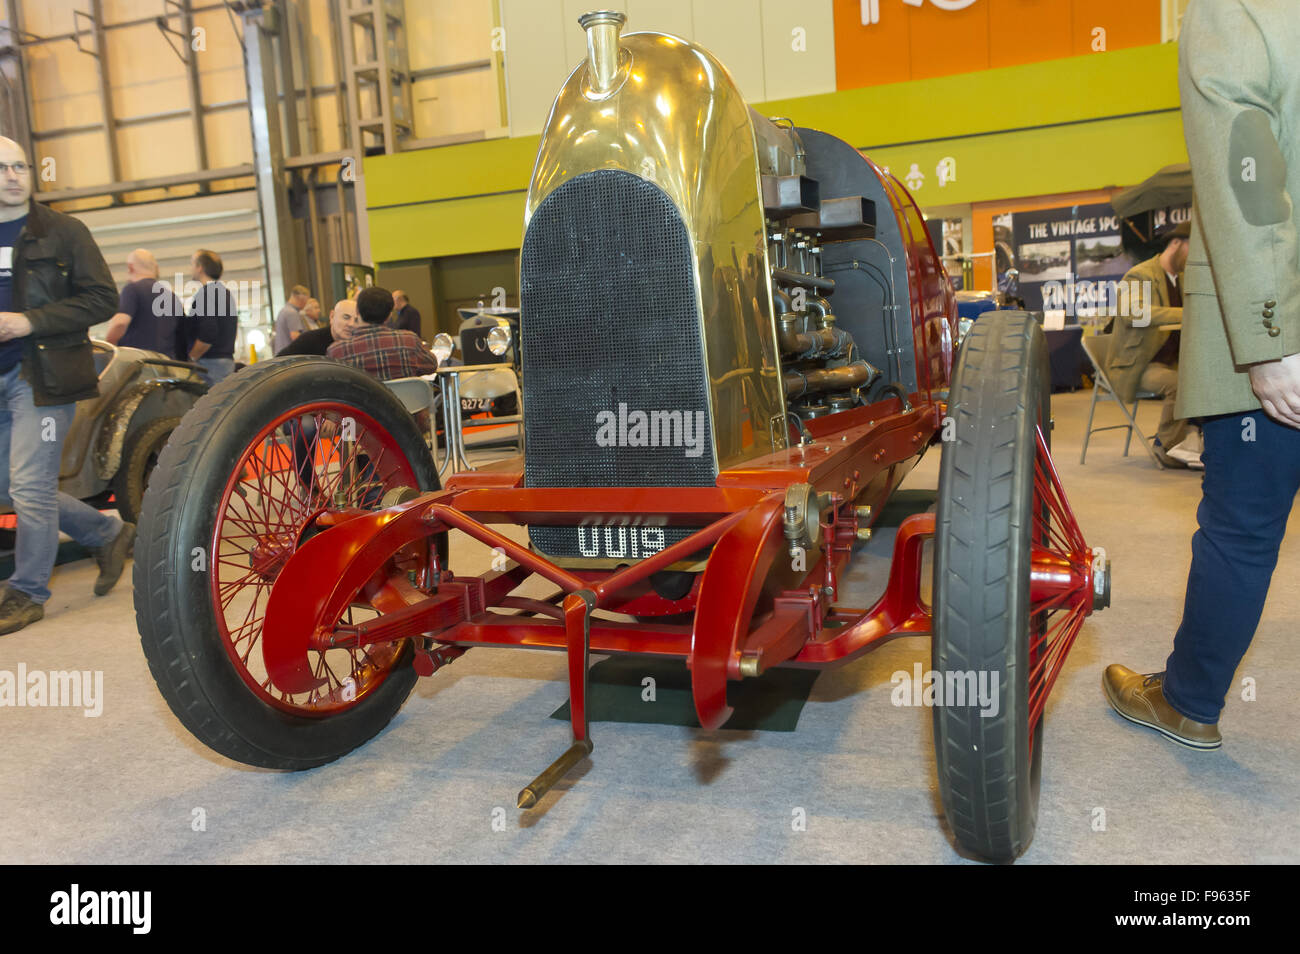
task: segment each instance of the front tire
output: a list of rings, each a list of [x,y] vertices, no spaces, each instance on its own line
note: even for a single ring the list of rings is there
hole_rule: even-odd
[[[316,527],[312,518],[323,509],[346,507],[378,508],[384,493],[400,486],[427,492],[440,487],[434,463],[413,420],[393,394],[365,373],[329,359],[302,357],[261,362],[218,384],[187,414],[160,456],[144,498],[134,563],[135,607],[144,652],[163,697],[182,724],[214,751],[253,766],[298,770],[330,762],[373,737],[393,718],[416,681],[409,642],[313,654],[313,665],[329,681],[313,693],[294,695],[277,691],[266,675],[261,656],[261,624],[270,590],[283,562]],[[352,606],[362,617],[375,615],[359,595]]]
[[[947,686],[949,673],[998,686],[996,714],[986,714],[970,699],[963,706],[935,705],[933,716],[938,779],[944,810],[957,841],[971,852],[994,861],[1012,861],[1029,846],[1036,824],[1040,784],[1043,729],[1041,716],[1030,726],[1030,676],[1045,622],[1043,614],[1030,614],[1031,548],[1046,518],[1035,492],[1037,429],[1050,436],[1050,381],[1046,340],[1036,320],[1026,312],[992,311],[979,318],[963,343],[950,392],[949,413],[956,423],[954,439],[943,444],[935,532],[932,668]]]

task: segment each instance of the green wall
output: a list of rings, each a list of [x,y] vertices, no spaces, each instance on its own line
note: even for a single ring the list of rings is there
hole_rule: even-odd
[[[829,132],[869,152],[873,159],[902,177],[914,162],[927,178],[915,195],[921,207],[994,200],[1135,184],[1165,165],[1187,161],[1178,107],[1176,45],[1166,44],[758,104],[758,111]],[[364,167],[372,256],[378,262],[519,248],[525,196],[539,136],[469,143],[365,159]],[[946,155],[956,159],[956,179],[941,189],[936,182],[935,166]]]

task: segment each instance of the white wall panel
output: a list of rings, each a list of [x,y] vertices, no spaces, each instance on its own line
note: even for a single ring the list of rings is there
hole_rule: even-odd
[[[417,136],[445,136],[484,130],[486,125],[490,131],[499,129],[499,124],[492,122],[499,111],[499,103],[496,76],[490,69],[468,72],[459,72],[417,80],[412,91],[414,122]]]
[[[628,14],[627,32],[665,32],[681,36],[708,48],[726,67],[750,102],[834,91],[835,83],[832,0],[615,0],[601,4],[591,0],[502,0],[507,40],[506,71],[508,76],[511,135],[520,136],[539,132],[555,94],[570,72],[586,55],[585,35],[577,25],[579,15],[600,7],[622,10]],[[806,50],[793,49],[793,30],[800,27]]]
[[[491,33],[493,25],[492,0],[405,0],[405,20],[410,67],[415,70],[489,58],[491,49]]]
[[[540,131],[558,90],[568,72],[561,0],[501,0],[502,19],[506,37],[505,64],[510,135],[519,136],[535,134]]]
[[[694,32],[694,0],[627,0],[626,9],[628,20],[625,30],[629,32],[638,32],[649,31],[667,33],[689,40]]]
[[[123,181],[128,181],[172,175],[179,169],[197,169],[199,165],[194,141],[192,120],[187,115],[176,118],[125,127],[118,130],[117,140]],[[104,182],[109,178],[106,168],[101,177],[90,181]]]
[[[765,98],[762,24],[757,0],[711,0],[694,4],[694,41],[709,50],[726,68],[746,99],[752,103]]]
[[[833,12],[831,0],[762,0],[763,62],[765,89],[764,100],[771,100],[833,92],[836,88]]]
[[[33,45],[27,48],[27,74],[32,104],[32,124],[36,129],[58,128],[98,122],[101,116],[98,76],[93,58],[78,51],[71,41]]]

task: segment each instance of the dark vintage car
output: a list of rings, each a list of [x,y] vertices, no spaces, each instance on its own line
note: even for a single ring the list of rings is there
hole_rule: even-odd
[[[519,309],[512,307],[486,307],[480,302],[478,308],[458,308],[461,321],[456,337],[441,332],[433,338],[431,350],[442,366],[459,366],[478,369],[460,372],[456,377],[454,393],[459,399],[463,444],[472,449],[517,445],[520,438],[520,386]],[[440,417],[435,427],[438,446],[445,447],[444,427]]]
[[[182,418],[208,388],[197,366],[173,360],[155,352],[128,347],[124,349],[95,339],[92,346],[99,379],[99,396],[77,403],[75,416],[63,447],[59,490],[97,506],[114,505],[124,520],[138,522],[142,497],[157,456]],[[11,507],[2,507],[0,513],[12,513]],[[0,543],[8,535],[11,530],[0,533]]]
[[[496,369],[463,374],[460,384],[460,400],[463,419],[513,416],[519,413],[518,397],[519,351],[516,345],[519,334],[519,309],[481,307],[474,309],[465,308],[457,309],[462,320],[458,333],[460,358],[466,366],[499,365]]]

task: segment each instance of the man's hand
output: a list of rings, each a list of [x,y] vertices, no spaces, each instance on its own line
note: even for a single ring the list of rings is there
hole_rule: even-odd
[[[23,313],[9,312],[0,312],[0,342],[5,342],[32,334],[33,329],[29,319]]]
[[[1293,354],[1276,361],[1262,362],[1248,366],[1251,386],[1268,416],[1286,425],[1300,429],[1300,354]]]

